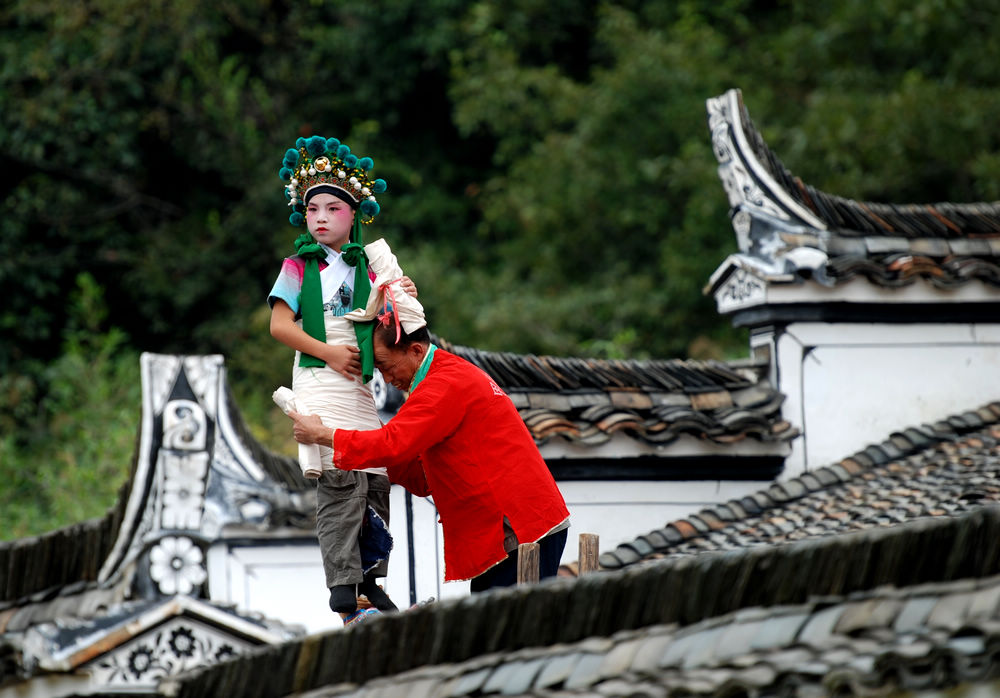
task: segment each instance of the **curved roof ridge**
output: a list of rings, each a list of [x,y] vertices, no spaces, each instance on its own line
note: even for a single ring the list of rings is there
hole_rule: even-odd
[[[790,171],[770,148],[753,122],[743,101],[741,92],[737,89],[740,125],[754,156],[768,173],[796,202],[805,207],[830,226],[832,231],[849,237],[862,236],[897,236],[909,238],[1000,237],[1000,202],[955,203],[951,202],[921,203],[884,203],[856,200],[828,193],[804,182]]]
[[[836,463],[821,467],[785,481],[776,482],[752,494],[707,508],[675,521],[601,554],[599,560],[601,567],[614,570],[654,557],[661,557],[680,545],[700,539],[790,502],[838,485],[855,482],[873,469],[919,453],[925,450],[981,431],[986,427],[1000,424],[1000,402],[991,402],[976,410],[953,415],[942,420],[919,427],[909,427],[891,434],[889,438],[879,444],[873,444]],[[764,535],[787,533],[785,527],[795,527],[792,523],[782,520],[760,524]]]

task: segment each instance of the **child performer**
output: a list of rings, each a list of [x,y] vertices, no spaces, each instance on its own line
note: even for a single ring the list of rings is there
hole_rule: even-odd
[[[288,221],[299,227],[304,221],[308,231],[295,240],[297,255],[286,258],[267,300],[272,309],[270,332],[275,339],[296,350],[292,386],[298,410],[316,414],[331,428],[372,429],[381,427],[369,382],[373,375],[372,318],[389,303],[398,308],[406,331],[425,325],[415,286],[403,274],[387,243],[381,239],[363,246],[361,224],[370,224],[380,211],[375,195],[386,191],[384,179],[371,180],[367,172],[375,165],[370,157],[359,158],[336,139],[314,136],[297,140],[296,147],[286,151],[280,172],[291,213]],[[317,478],[317,531],[332,610],[341,614],[346,626],[364,619],[373,609],[358,609],[357,594],[364,594],[378,611],[396,611],[396,607],[374,580],[386,576],[388,555],[389,481],[382,467],[350,471],[333,469],[330,449],[320,449],[321,470],[306,470],[306,476]],[[362,562],[362,527],[375,527],[387,540],[381,559]]]

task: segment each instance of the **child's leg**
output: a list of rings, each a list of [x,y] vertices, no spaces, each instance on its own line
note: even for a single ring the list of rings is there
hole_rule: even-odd
[[[372,604],[380,611],[398,611],[397,607],[383,590],[376,583],[377,578],[386,576],[388,569],[388,558],[380,563],[366,574],[358,588],[360,593],[365,595]],[[383,520],[389,526],[389,496],[390,484],[388,476],[366,473],[368,479],[367,502]]]
[[[331,590],[330,603],[332,610],[341,613],[350,613],[356,610],[356,587],[363,579],[358,541],[365,510],[368,484],[364,473],[357,473],[350,471],[328,470],[323,472],[317,483],[317,532],[327,585]]]

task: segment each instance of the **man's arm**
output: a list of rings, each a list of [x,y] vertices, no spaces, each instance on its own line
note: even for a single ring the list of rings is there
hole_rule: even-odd
[[[333,461],[335,467],[342,469],[360,469],[403,465],[412,461],[432,447],[448,438],[459,427],[467,408],[467,399],[458,380],[450,380],[448,376],[438,376],[432,379],[429,375],[403,405],[390,422],[380,429],[360,431],[337,429],[336,433],[317,419],[289,413],[295,422],[294,435],[300,443],[317,443],[334,448]]]
[[[427,482],[421,459],[417,458],[405,464],[386,467],[390,482],[400,485],[415,495],[424,497],[430,496],[431,491]]]
[[[333,448],[335,430],[323,424],[317,415],[303,415],[290,409],[288,416],[294,420],[293,432],[297,441],[306,444],[317,444]],[[418,457],[405,462],[387,466],[387,472],[391,482],[401,485],[414,494],[421,496],[430,496],[430,489],[425,476],[421,461]]]

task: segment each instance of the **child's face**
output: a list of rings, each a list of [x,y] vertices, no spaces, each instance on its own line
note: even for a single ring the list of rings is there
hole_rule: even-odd
[[[308,230],[317,241],[335,250],[340,250],[342,246],[349,241],[355,211],[345,202],[339,198],[329,193],[320,193],[311,197],[306,208],[306,221]]]

